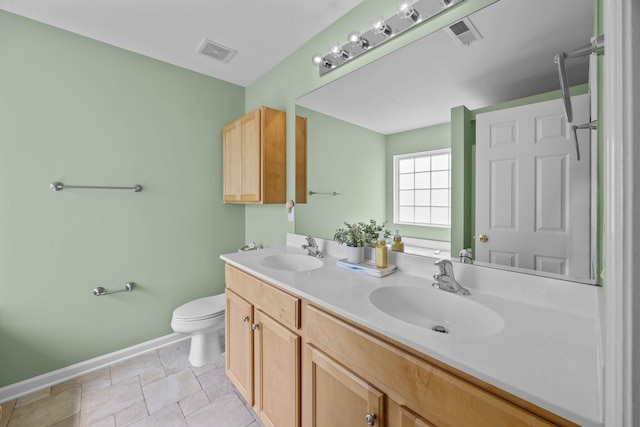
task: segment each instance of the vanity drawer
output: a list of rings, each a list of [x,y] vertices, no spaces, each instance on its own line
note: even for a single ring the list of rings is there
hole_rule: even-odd
[[[240,270],[226,263],[225,272],[226,286],[261,310],[288,327],[295,329],[299,329],[300,325],[300,300],[295,297]]]
[[[459,427],[466,426],[482,427],[549,426],[556,425],[444,370],[393,346],[350,325],[315,307],[307,305],[304,312],[304,321],[307,337],[311,343],[367,381],[374,385],[400,405],[410,408],[430,423],[440,427],[451,426]]]

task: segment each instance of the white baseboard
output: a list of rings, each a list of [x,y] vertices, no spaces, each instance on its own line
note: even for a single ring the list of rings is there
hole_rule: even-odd
[[[7,402],[29,394],[44,388],[52,386],[91,372],[120,361],[131,358],[145,352],[152,350],[190,338],[190,335],[184,334],[173,333],[168,335],[145,342],[123,349],[53,371],[16,383],[0,388],[0,403]]]

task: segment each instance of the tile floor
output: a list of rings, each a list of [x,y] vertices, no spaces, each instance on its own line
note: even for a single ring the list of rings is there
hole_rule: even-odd
[[[112,365],[94,372],[48,388],[10,402],[2,403],[3,410],[0,427],[118,427],[122,426],[145,427],[260,427],[251,409],[247,408],[224,373],[224,355],[214,363],[200,368],[191,367],[188,361],[189,340],[184,340]]]

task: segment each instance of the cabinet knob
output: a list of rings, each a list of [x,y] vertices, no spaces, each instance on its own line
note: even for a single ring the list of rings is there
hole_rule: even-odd
[[[243,322],[247,322],[249,319],[250,318],[246,315],[243,315],[241,319],[242,319]]]
[[[375,424],[376,417],[375,413],[371,412],[372,413],[367,413],[365,416],[365,420],[369,426],[374,426]]]
[[[256,330],[259,329],[259,325],[257,323],[253,323],[251,326],[252,330]]]

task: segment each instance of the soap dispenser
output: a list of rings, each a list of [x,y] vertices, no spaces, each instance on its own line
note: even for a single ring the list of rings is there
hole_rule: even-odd
[[[404,252],[404,244],[400,235],[400,230],[396,228],[396,233],[391,244],[391,250],[393,251],[400,252]]]
[[[388,255],[386,241],[384,237],[384,232],[380,230],[378,237],[377,243],[375,248],[376,260],[376,266],[379,268],[384,268],[388,267]]]

